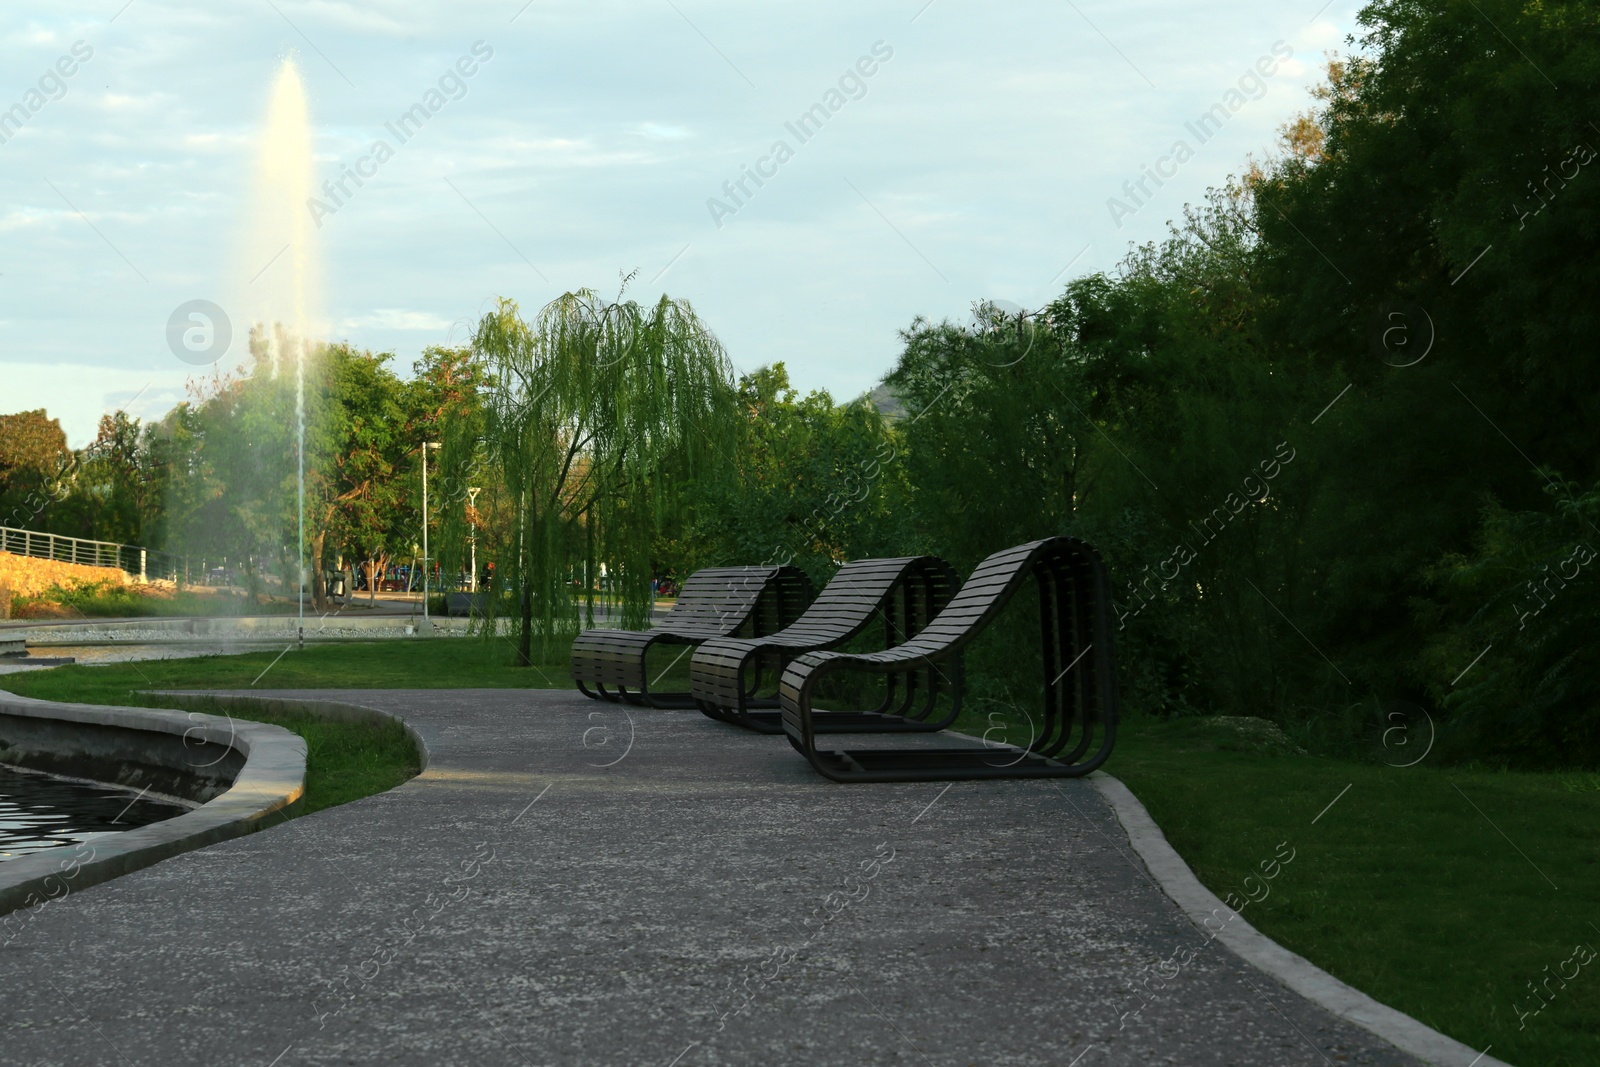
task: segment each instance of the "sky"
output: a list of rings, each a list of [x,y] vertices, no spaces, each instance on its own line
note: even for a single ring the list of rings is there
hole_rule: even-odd
[[[426,346],[462,342],[498,297],[514,298],[528,315],[563,292],[588,287],[612,297],[629,271],[631,298],[686,298],[721,340],[740,372],[782,360],[796,386],[848,399],[872,388],[895,366],[900,332],[918,317],[967,321],[976,300],[1039,308],[1075,277],[1116,268],[1131,244],[1160,239],[1185,206],[1274,146],[1280,126],[1309,107],[1329,50],[1346,50],[1358,2],[1240,0],[1229,5],[1113,0],[815,0],[755,4],[725,0],[453,0],[449,3],[313,0],[97,0],[92,3],[10,4],[0,38],[0,413],[45,407],[79,448],[110,409],[156,419],[186,397],[195,377],[238,366],[257,291],[288,265],[256,261],[251,204],[271,86],[286,57],[299,65],[310,115],[317,200],[305,207],[317,248],[315,310],[322,335],[394,355],[403,374]],[[192,300],[214,303],[231,325],[232,343],[210,367],[173,348],[168,325]]]

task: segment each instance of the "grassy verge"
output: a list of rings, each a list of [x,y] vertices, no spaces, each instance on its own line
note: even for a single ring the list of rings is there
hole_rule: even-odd
[[[299,814],[307,814],[391,789],[420,773],[420,755],[410,736],[398,722],[376,724],[329,721],[307,713],[278,714],[244,708],[185,701],[183,709],[280,726],[302,737],[307,745],[306,797]],[[170,708],[173,702],[139,694],[117,703]]]
[[[1253,742],[1197,719],[1167,723],[1132,721],[1107,769],[1133,790],[1204,884],[1222,897],[1246,901],[1241,913],[1261,931],[1357,988],[1480,1050],[1492,1044],[1494,1056],[1519,1064],[1553,1067],[1596,1063],[1600,1040],[1600,956],[1583,965],[1600,934],[1600,774],[1529,774],[1430,767],[1426,761],[1408,768],[1300,755],[1279,745]],[[1274,864],[1293,849],[1291,862]]]
[[[62,668],[0,676],[0,687],[23,696],[60,701],[147,707],[170,706],[172,702],[145,694],[150,689],[405,688],[538,687],[566,683],[566,665],[542,665],[535,669],[512,667],[504,644],[490,648],[471,638],[312,646],[302,650]],[[279,715],[229,708],[226,715],[283,726],[306,739],[308,750],[306,814],[390,789],[418,773],[421,761],[411,739],[398,724],[382,726],[325,721],[310,715]]]
[[[59,668],[49,671],[0,676],[0,686],[51,699],[103,703],[122,702],[132,691],[154,689],[251,689],[338,688],[344,689],[513,688],[565,687],[570,684],[567,664],[539,664],[527,669],[513,666],[510,644],[501,641],[489,647],[476,638],[464,637],[313,644],[297,649]]]

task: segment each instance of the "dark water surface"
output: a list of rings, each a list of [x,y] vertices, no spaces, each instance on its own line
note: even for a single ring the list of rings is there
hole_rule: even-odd
[[[48,775],[0,766],[0,861],[63,846],[69,846],[107,832],[124,831],[177,816],[190,809],[163,801],[141,798],[137,792],[70,781]]]

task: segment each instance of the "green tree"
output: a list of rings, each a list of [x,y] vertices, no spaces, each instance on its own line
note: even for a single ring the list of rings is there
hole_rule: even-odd
[[[338,569],[346,557],[361,560],[373,590],[376,576],[404,526],[407,495],[404,476],[409,466],[404,428],[403,385],[388,366],[394,355],[354,349],[346,343],[323,347],[318,356],[316,385],[327,392],[327,411],[320,429],[327,440],[326,463],[308,469],[308,498],[318,501],[318,511],[308,514],[309,557],[314,573]],[[313,582],[317,609],[326,610],[323,582]]]
[[[968,563],[981,552],[1044,533],[1077,532],[1104,548],[1118,589],[1119,641],[1136,704],[1158,710],[1236,709],[1268,714],[1330,745],[1356,741],[1371,697],[1416,699],[1472,728],[1475,758],[1541,758],[1590,736],[1596,688],[1582,664],[1593,653],[1581,608],[1547,631],[1525,665],[1489,652],[1470,691],[1450,683],[1488,642],[1472,576],[1516,573],[1568,560],[1587,498],[1575,488],[1600,481],[1587,430],[1600,403],[1592,346],[1600,200],[1588,107],[1600,72],[1600,16],[1588,5],[1379,1],[1364,9],[1357,55],[1333,60],[1315,110],[1287,126],[1281,151],[1187,212],[1166,241],[1133,250],[1115,274],[1078,280],[1027,324],[1032,345],[1021,361],[983,359],[983,329],[914,323],[891,385],[907,406],[908,471],[921,544]]]
[[[409,510],[398,521],[410,542],[421,544],[420,466],[425,443],[441,444],[448,437],[458,443],[446,464],[433,455],[429,461],[429,530],[431,550],[435,560],[465,561],[472,556],[467,546],[473,529],[468,510],[473,487],[481,489],[492,474],[483,461],[483,449],[474,443],[481,439],[483,398],[491,383],[489,370],[481,354],[469,346],[428,346],[413,366],[413,377],[404,384],[401,401],[404,411],[404,438],[409,454],[404,486]],[[441,570],[441,581],[449,583],[455,578]]]
[[[330,520],[338,493],[336,458],[349,421],[329,372],[344,365],[346,349],[302,344],[279,326],[269,330],[259,326],[251,330],[248,362],[238,374],[224,375],[196,386],[196,399],[179,419],[181,449],[189,451],[171,489],[173,540],[183,553],[209,560],[229,560],[242,567],[253,593],[264,592],[263,563],[271,568],[284,592],[293,593],[299,563],[296,455],[299,445],[295,360],[305,359],[305,450],[308,569],[317,567],[316,539]]]
[[[156,548],[165,548],[165,511],[163,500],[170,467],[167,443],[157,426],[145,426],[121,410],[101,417],[95,441],[78,453],[68,492],[57,507],[59,531],[86,538]]]
[[[67,439],[57,420],[49,418],[44,408],[0,417],[0,517],[0,525],[21,528],[35,522],[40,514],[62,489],[61,481],[70,471],[72,457],[67,447]]]
[[[1471,552],[1447,554],[1427,575],[1440,596],[1420,609],[1428,637],[1422,658],[1435,706],[1449,712],[1452,730],[1440,740],[1444,755],[1460,759],[1490,758],[1520,766],[1592,766],[1600,756],[1600,716],[1595,713],[1596,696],[1600,693],[1600,657],[1595,654],[1596,633],[1600,631],[1600,598],[1595,597],[1595,571],[1600,568],[1600,485],[1584,491],[1550,477],[1546,488],[1554,507],[1514,512],[1491,501],[1484,507],[1482,527]]]
[[[692,475],[706,464],[726,460],[736,417],[729,364],[720,344],[687,304],[664,296],[650,307],[619,299],[607,304],[590,290],[566,294],[546,306],[531,324],[522,319],[515,303],[505,299],[479,323],[472,343],[488,372],[480,426],[467,419],[445,421],[441,463],[455,470],[480,453],[491,470],[492,512],[506,520],[494,533],[502,586],[515,599],[511,617],[521,663],[532,663],[535,637],[546,655],[577,629],[578,617],[573,578],[596,574],[601,563],[617,580],[625,625],[644,625],[651,607],[651,549],[664,517],[681,506],[680,484],[659,476],[669,465]],[[443,519],[456,525],[458,547],[464,520],[449,512]]]
[[[865,397],[840,406],[823,390],[802,397],[792,388],[785,366],[779,363],[740,377],[736,393],[741,416],[731,462],[706,469],[698,480],[671,471],[666,475],[689,483],[689,511],[676,536],[657,545],[659,569],[682,575],[700,566],[757,563],[793,563],[805,569],[820,587],[846,559],[904,553],[907,536],[903,443],[890,424]]]

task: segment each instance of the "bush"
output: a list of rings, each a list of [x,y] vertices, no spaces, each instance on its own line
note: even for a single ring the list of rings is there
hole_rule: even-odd
[[[1594,633],[1600,632],[1600,608],[1593,573],[1600,565],[1596,552],[1595,520],[1600,517],[1600,486],[1579,495],[1552,477],[1547,490],[1557,503],[1552,511],[1508,511],[1492,503],[1486,510],[1479,543],[1471,554],[1447,556],[1431,574],[1445,601],[1431,613],[1441,625],[1440,636],[1428,645],[1424,659],[1429,688],[1452,725],[1440,741],[1446,755],[1520,767],[1600,765],[1600,720],[1595,715],[1595,694],[1600,691],[1600,658],[1593,654]]]

